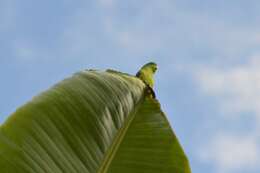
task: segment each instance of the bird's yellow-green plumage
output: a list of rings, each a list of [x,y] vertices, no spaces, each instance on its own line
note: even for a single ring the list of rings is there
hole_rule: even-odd
[[[151,62],[146,64],[138,71],[139,72],[135,75],[139,78],[147,85],[151,88],[153,88],[154,84],[154,78],[153,78],[155,73],[157,69],[157,64],[153,62]]]
[[[155,93],[153,89],[154,83],[154,78],[153,78],[155,71],[156,73],[157,68],[157,64],[153,62],[152,62],[145,64],[138,72],[135,76],[139,78],[147,85],[146,89],[146,93],[147,95],[153,97],[151,98],[156,98],[156,97]]]

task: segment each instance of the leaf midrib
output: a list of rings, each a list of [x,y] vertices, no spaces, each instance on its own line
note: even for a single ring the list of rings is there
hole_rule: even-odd
[[[106,173],[108,170],[111,163],[114,158],[115,154],[117,153],[118,149],[122,142],[127,132],[129,127],[134,119],[136,114],[139,109],[139,108],[143,102],[145,96],[143,94],[142,96],[138,102],[135,106],[132,112],[130,112],[130,113],[122,127],[118,130],[117,134],[114,139],[107,152],[105,155],[100,167],[97,172],[98,173]]]

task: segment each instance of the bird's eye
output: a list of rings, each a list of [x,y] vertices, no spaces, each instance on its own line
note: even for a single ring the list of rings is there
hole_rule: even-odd
[[[158,67],[154,67],[152,70],[154,71],[152,72],[156,72],[157,68]]]

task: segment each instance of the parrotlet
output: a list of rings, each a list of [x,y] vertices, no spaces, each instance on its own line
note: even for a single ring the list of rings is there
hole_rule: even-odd
[[[137,77],[143,81],[146,84],[147,88],[146,86],[146,90],[148,94],[149,96],[150,94],[153,98],[157,98],[156,97],[155,93],[153,89],[154,83],[154,75],[157,70],[157,64],[153,62],[150,62],[146,64],[137,72],[136,77]]]

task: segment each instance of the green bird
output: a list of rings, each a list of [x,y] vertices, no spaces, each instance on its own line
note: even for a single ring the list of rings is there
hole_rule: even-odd
[[[147,88],[147,93],[153,97],[154,98],[156,97],[155,93],[153,89],[154,83],[154,78],[153,78],[155,73],[157,69],[157,64],[153,62],[151,62],[146,64],[137,72],[136,77],[138,77],[140,79],[146,84]]]

